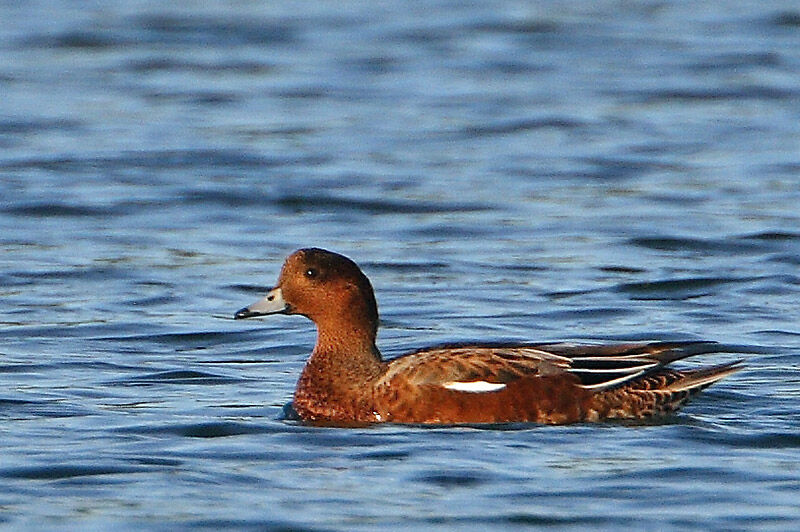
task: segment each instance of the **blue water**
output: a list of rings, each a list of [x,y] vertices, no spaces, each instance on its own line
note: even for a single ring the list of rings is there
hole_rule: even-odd
[[[466,530],[535,528],[685,530],[797,530],[800,521],[800,6],[784,2],[335,2],[116,2],[0,2],[0,482],[0,527],[22,530],[294,530]],[[383,318],[379,344],[386,357],[441,341],[709,339],[750,351],[747,369],[711,388],[676,416],[649,424],[423,428],[385,425],[361,429],[313,428],[281,418],[314,337],[312,324],[296,316],[234,323],[229,317],[272,285],[285,254],[311,244],[352,256],[373,280]],[[716,364],[740,357],[732,353],[708,358]]]

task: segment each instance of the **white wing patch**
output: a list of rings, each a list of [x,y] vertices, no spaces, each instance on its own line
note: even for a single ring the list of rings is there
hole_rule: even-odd
[[[453,381],[443,384],[443,387],[451,390],[472,393],[481,393],[498,391],[505,388],[507,384],[499,383],[493,383],[485,381],[471,381],[467,382],[459,381]]]

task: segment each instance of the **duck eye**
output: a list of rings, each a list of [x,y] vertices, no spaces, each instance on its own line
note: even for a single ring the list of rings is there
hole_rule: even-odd
[[[316,278],[318,274],[317,270],[313,268],[310,268],[306,270],[305,275],[306,277],[311,279]]]

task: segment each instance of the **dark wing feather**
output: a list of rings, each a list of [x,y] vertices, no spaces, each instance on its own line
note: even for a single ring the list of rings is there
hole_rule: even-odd
[[[570,373],[578,376],[583,387],[596,391],[606,390],[627,384],[637,379],[658,373],[672,362],[697,355],[722,351],[725,347],[715,342],[694,341],[690,342],[648,342],[595,345],[557,344],[543,345],[539,347],[571,358]]]

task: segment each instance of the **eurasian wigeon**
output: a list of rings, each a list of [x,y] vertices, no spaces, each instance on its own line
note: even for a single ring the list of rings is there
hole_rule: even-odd
[[[316,247],[296,251],[285,260],[276,286],[262,299],[234,314],[236,319],[280,313],[305,315],[316,324],[318,340],[295,388],[293,408],[304,421],[346,425],[384,422],[426,424],[465,424],[524,422],[555,424],[622,419],[640,419],[674,412],[702,389],[739,370],[741,361],[692,370],[676,370],[666,367],[671,362],[698,354],[721,351],[715,342],[652,342],[609,345],[578,345],[569,343],[467,344],[426,348],[391,360],[383,360],[375,342],[379,322],[376,300],[369,280],[351,259]]]

